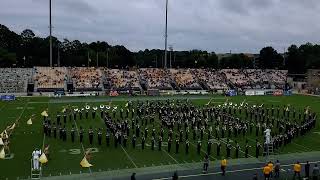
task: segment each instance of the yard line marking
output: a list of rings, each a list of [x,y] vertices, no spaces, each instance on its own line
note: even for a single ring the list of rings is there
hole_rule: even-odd
[[[178,164],[180,163],[166,151],[162,149],[163,153],[164,152],[173,160]]]
[[[124,146],[120,145],[122,149],[126,155],[129,160],[131,161],[135,168],[138,168],[134,161],[133,160],[127,152],[123,147]]]
[[[76,119],[73,119],[76,129],[78,136],[79,138],[80,136],[80,135],[77,124],[75,120]],[[81,146],[84,153],[85,153],[85,150],[82,142],[81,141]],[[92,176],[92,172],[90,167],[89,166],[89,171]]]
[[[126,155],[129,160],[131,161],[135,168],[139,168],[137,166],[131,157],[123,147],[124,146],[120,145],[122,149]],[[104,126],[104,121],[102,116],[101,118],[101,114],[98,113],[101,121],[102,121],[102,122]],[[112,99],[110,102],[112,103]]]
[[[297,144],[297,143],[292,142],[293,144],[303,148],[306,150],[310,151],[314,151],[313,150],[305,146]]]
[[[198,174],[193,174],[189,175],[179,176],[179,178],[187,178],[203,176],[216,175],[221,174],[221,172],[214,172],[216,173]],[[245,172],[243,171],[247,171],[260,170],[264,167],[259,167],[255,168],[249,168],[241,169],[226,171],[226,173]],[[164,177],[166,178],[162,178],[152,179],[153,180],[168,180],[173,178],[171,177]],[[284,165],[281,165],[281,167],[285,167],[292,166],[295,164],[288,164]],[[308,162],[311,164],[315,164],[320,162],[320,161],[317,161],[313,162]],[[302,165],[307,164],[305,163],[299,163]]]

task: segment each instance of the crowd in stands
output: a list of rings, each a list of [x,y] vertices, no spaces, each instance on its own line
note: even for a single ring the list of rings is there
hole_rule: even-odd
[[[288,71],[286,70],[274,70],[270,69],[266,71],[268,72],[267,73],[270,81],[276,86],[278,86],[278,88],[280,88],[284,87],[287,80]]]
[[[213,69],[192,69],[193,74],[199,79],[199,82],[201,82],[205,84],[210,90],[224,90],[228,89],[228,85],[226,84],[225,80],[218,71],[217,71]]]
[[[25,92],[26,90],[27,85],[27,81],[31,78],[32,74],[32,68],[0,68],[0,92],[3,93],[8,93]]]
[[[246,88],[251,88],[251,86],[250,79],[244,74],[242,70],[238,69],[222,69],[220,72],[226,76],[226,80],[227,79],[233,84],[238,87],[245,89]]]
[[[65,67],[36,67],[34,68],[35,72],[34,76],[33,78],[36,83],[35,85],[37,89],[62,89],[65,87],[65,83],[66,79],[67,71]]]
[[[62,67],[37,67],[33,68],[0,68],[0,73],[1,81],[0,90],[2,93],[11,92],[26,92],[27,80],[33,80],[36,89],[64,89],[67,81],[73,83],[75,90],[101,90],[103,83],[105,88],[109,88],[115,90],[134,90],[138,91],[142,89],[174,90],[225,90],[232,86],[231,88],[251,89],[270,88],[283,88],[286,84],[288,72],[286,70],[236,69],[224,69],[220,70],[208,69],[171,69],[149,68],[142,68],[134,70],[120,69],[103,69],[92,67],[72,67],[68,68]],[[310,81],[320,83],[320,71],[313,71]]]
[[[171,84],[171,80],[169,76],[167,71],[163,69],[153,68],[141,68],[139,71],[140,76],[142,81],[146,83],[148,89],[156,89],[167,90],[171,90],[172,88]]]
[[[96,89],[100,88],[101,83],[100,82],[102,74],[100,70],[100,69],[92,67],[73,67],[69,69],[70,75],[73,81],[75,89]]]
[[[186,89],[195,90],[200,90],[202,89],[198,82],[197,81],[195,77],[196,76],[192,74],[190,69],[171,69],[169,70],[174,80],[177,84],[180,89],[183,90],[188,90]]]
[[[104,71],[107,78],[110,83],[112,89],[121,90],[128,90],[128,88],[131,88],[135,90],[140,90],[141,88],[139,78],[137,71],[132,70],[114,69],[105,69]]]

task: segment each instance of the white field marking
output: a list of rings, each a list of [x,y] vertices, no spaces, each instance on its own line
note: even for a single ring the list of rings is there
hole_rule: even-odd
[[[176,164],[179,164],[179,162],[166,151],[162,149],[162,151],[166,153],[170,158],[176,162]]]
[[[80,136],[80,135],[77,124],[75,120],[76,119],[73,119],[76,129],[78,136],[79,138]],[[82,142],[81,141],[81,146],[84,153],[85,153],[85,150]],[[90,167],[89,166],[89,171],[92,176],[92,172]]]
[[[124,146],[120,145],[122,149],[126,155],[129,160],[131,161],[135,168],[139,168],[137,166],[131,157],[123,147]],[[104,125],[104,123],[103,116],[102,118],[100,113],[98,113],[101,120]],[[110,102],[112,103],[112,99]]]
[[[134,166],[135,168],[139,168],[137,166],[131,157],[123,147],[124,146],[120,145],[122,149],[126,155],[127,157],[131,162]]]
[[[306,150],[311,151],[315,151],[305,146],[292,142],[293,144],[303,148]]]
[[[320,135],[320,132],[314,132],[312,133]]]
[[[179,178],[189,178],[202,176],[217,175],[222,173],[220,172],[214,172],[216,173],[199,174],[195,174],[189,175],[179,176]],[[254,168],[249,168],[234,170],[226,171],[226,173],[244,172],[247,171],[260,170],[263,168],[261,167],[258,167]],[[168,180],[173,178],[171,177],[164,177],[166,178],[151,179],[154,180]],[[284,164],[286,165],[281,165],[281,167],[289,167],[295,165],[293,164]],[[314,162],[308,162],[311,164],[319,163],[320,161],[316,161]],[[305,163],[299,163],[302,165],[307,164]],[[287,169],[290,170],[292,169]]]

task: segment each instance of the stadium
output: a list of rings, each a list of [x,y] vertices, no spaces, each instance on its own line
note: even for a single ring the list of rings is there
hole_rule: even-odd
[[[98,41],[89,43],[58,38],[52,35],[51,4],[50,0],[49,25],[50,33],[48,37],[36,36],[31,29],[25,29],[19,35],[16,29],[0,24],[0,179],[8,180],[25,179],[46,179],[50,180],[75,179],[119,180],[132,179],[146,180],[185,179],[201,180],[206,179],[289,179],[293,178],[318,179],[320,174],[317,165],[320,161],[320,127],[317,119],[320,111],[319,90],[320,80],[319,45],[309,43],[289,46],[282,54],[270,46],[263,47],[258,53],[218,53],[199,50],[176,50],[170,45],[168,50],[168,0],[165,5],[165,50],[159,49],[132,51],[121,45],[111,45],[104,41]]]

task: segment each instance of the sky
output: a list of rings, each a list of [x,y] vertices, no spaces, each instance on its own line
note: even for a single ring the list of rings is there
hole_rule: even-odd
[[[223,53],[231,51],[237,53],[257,53],[262,47],[272,46],[281,53],[292,44],[300,45],[307,42],[319,43],[320,37],[320,5],[319,0],[169,0],[168,17],[168,44],[172,46],[174,50],[185,50],[198,49]],[[52,0],[52,13],[53,35],[61,39],[78,40],[87,42],[100,41],[105,41],[112,45],[123,45],[132,51],[137,51],[147,49],[164,49],[165,15],[165,0]],[[49,36],[49,0],[0,0],[0,23],[18,33],[27,28],[32,29],[37,36],[44,37]]]

